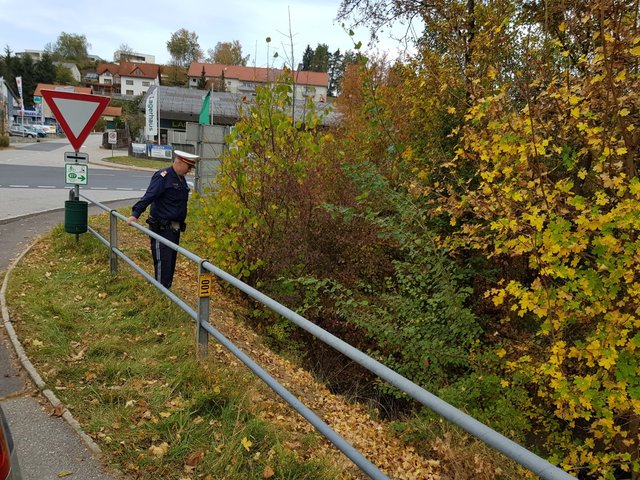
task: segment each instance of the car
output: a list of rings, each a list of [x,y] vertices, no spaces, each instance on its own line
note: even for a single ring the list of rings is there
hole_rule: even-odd
[[[40,137],[46,137],[48,133],[48,130],[46,129],[41,125],[35,124],[34,124],[26,126],[33,130],[35,130],[39,138]]]
[[[26,126],[20,125],[12,125],[9,130],[9,135],[16,136],[20,136],[33,138],[37,137],[37,133]]]
[[[0,405],[0,480],[22,480],[22,478],[13,440],[5,415]]]
[[[45,133],[53,135],[57,133],[57,129],[56,125],[52,124],[33,124],[33,126],[42,129]]]
[[[13,124],[9,130],[9,134],[15,136],[19,136],[31,138],[42,138],[48,136],[45,132],[41,130],[37,130],[29,125],[17,125]]]

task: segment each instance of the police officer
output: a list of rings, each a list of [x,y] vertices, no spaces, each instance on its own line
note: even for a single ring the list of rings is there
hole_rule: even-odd
[[[184,176],[195,166],[200,157],[186,152],[176,150],[172,165],[155,172],[144,195],[132,208],[132,214],[128,219],[128,223],[135,222],[151,203],[150,214],[147,220],[150,230],[175,244],[179,244],[180,232],[185,230],[189,189]],[[176,264],[177,252],[151,237],[150,242],[154,265],[155,279],[167,288],[171,287]]]

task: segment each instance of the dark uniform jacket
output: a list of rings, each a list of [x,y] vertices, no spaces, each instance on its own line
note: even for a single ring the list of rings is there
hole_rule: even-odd
[[[155,172],[145,193],[141,199],[132,206],[132,215],[138,218],[146,209],[151,203],[150,216],[160,220],[184,222],[187,214],[187,205],[189,193],[189,188],[184,177],[179,176],[171,166]]]

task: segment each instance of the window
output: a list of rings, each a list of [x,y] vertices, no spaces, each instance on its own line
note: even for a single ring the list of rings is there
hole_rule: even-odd
[[[126,80],[126,85],[130,85],[132,86],[134,84],[133,81],[134,80]]]
[[[150,86],[150,82],[148,81],[143,81],[142,84],[143,87],[148,87]]]
[[[126,90],[126,95],[134,95],[134,94],[133,90]]]

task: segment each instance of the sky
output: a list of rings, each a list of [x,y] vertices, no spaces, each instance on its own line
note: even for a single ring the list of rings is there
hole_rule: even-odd
[[[31,0],[26,4],[13,0],[0,0],[0,52],[3,56],[7,45],[13,53],[28,50],[43,50],[46,44],[55,42],[62,31],[71,34],[85,35],[90,46],[89,53],[111,62],[115,51],[123,44],[129,45],[133,52],[154,55],[157,64],[167,64],[170,58],[166,45],[172,34],[182,28],[197,33],[199,44],[205,55],[219,42],[240,41],[245,56],[250,55],[247,65],[262,67],[272,66],[281,67],[284,59],[290,64],[289,14],[294,48],[293,64],[299,64],[307,44],[314,48],[320,43],[328,44],[330,52],[352,50],[355,42],[362,41],[364,51],[383,53],[395,58],[406,50],[405,45],[393,39],[403,35],[407,27],[399,24],[382,34],[373,48],[368,46],[369,36],[366,28],[356,29],[353,37],[348,36],[349,24],[344,28],[335,20],[341,0],[245,0],[230,3],[218,1],[210,2],[199,0],[156,0],[152,2],[141,0],[130,0],[112,3],[71,0]],[[272,57],[276,49],[280,57],[274,62]],[[267,36],[271,38],[270,45],[266,41]]]

